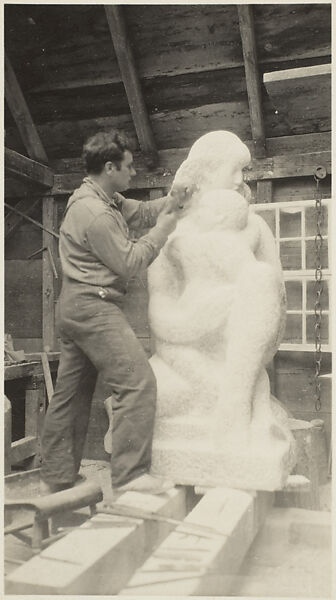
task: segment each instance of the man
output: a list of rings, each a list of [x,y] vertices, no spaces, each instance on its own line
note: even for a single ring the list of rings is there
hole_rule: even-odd
[[[112,488],[120,491],[133,490],[155,493],[164,492],[171,484],[153,477],[149,474],[156,399],[156,381],[143,349],[129,325],[122,311],[128,280],[153,261],[176,225],[178,212],[187,196],[187,191],[180,194],[172,193],[166,197],[145,203],[125,198],[119,193],[129,187],[131,178],[135,173],[132,154],[126,138],[118,132],[100,132],[90,138],[84,146],[84,155],[88,176],[70,198],[60,230],[60,255],[63,272],[63,283],[59,303],[59,327],[61,339],[61,355],[55,392],[46,415],[42,439],[42,465],[41,470],[44,492],[53,492],[71,486],[75,481],[80,465],[89,419],[92,396],[97,382],[104,395],[103,400],[113,395]],[[152,227],[149,232],[134,243],[129,239],[128,224],[132,229]]]

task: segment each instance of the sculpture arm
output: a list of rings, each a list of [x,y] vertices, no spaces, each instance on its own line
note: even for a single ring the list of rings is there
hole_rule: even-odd
[[[179,297],[165,293],[169,285],[161,292],[158,285],[155,290],[151,285],[152,272],[149,278],[150,299],[149,304],[149,319],[151,328],[156,338],[172,344],[189,344],[224,326],[231,305],[231,286],[218,286],[208,292],[206,282],[202,285],[189,285]]]
[[[274,237],[271,230],[265,221],[259,215],[253,214],[250,218],[253,224],[257,225],[259,234],[257,246],[254,252],[256,259],[266,263],[274,267],[281,280],[283,279],[282,268],[277,249]]]

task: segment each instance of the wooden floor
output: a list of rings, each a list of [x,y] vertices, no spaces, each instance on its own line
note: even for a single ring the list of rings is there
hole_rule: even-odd
[[[300,591],[304,590],[306,597],[311,597],[320,584],[320,592],[329,586],[328,579],[330,556],[330,550],[328,546],[328,537],[330,533],[328,526],[331,508],[331,481],[320,487],[321,505],[321,511],[308,511],[300,509],[272,508],[267,518],[266,523],[252,545],[241,567],[240,566],[246,552],[244,552],[239,563],[239,574],[235,576],[235,581],[233,589],[230,595],[238,596],[271,597],[275,595],[302,597]],[[170,550],[171,545],[178,546],[180,554],[184,552],[185,556],[190,560],[190,550],[184,551],[185,542],[182,535],[181,539],[177,540],[176,533],[170,533],[173,537],[171,543],[169,534],[173,529],[166,526],[160,530],[157,523],[143,535],[138,528],[139,521],[137,526],[127,533],[127,539],[118,549],[118,553],[123,552],[122,566],[118,570],[123,573],[113,593],[129,595],[142,595],[137,588],[137,582],[143,581],[142,568],[141,564],[144,563],[144,571],[149,584],[147,563],[154,560],[151,556],[155,547],[159,544],[159,560],[156,559],[155,569],[150,569],[155,578],[159,574],[162,578],[162,556],[168,557],[172,557]],[[170,499],[163,501],[152,496],[152,508],[168,516],[177,516],[182,519],[187,515],[187,520],[193,519],[191,510],[196,507],[196,513],[200,512],[201,517],[196,516],[196,520],[211,520],[214,509],[209,510],[206,506],[205,496],[200,503],[200,497],[195,495],[186,502],[185,489],[173,493]],[[33,555],[29,547],[22,541],[12,536],[7,536],[5,540],[5,577],[11,575],[19,568],[21,563],[25,563],[31,559]],[[110,474],[109,463],[102,461],[91,461],[87,460],[83,462],[82,471],[88,479],[92,479],[100,485],[104,491],[108,492],[110,488]],[[59,526],[74,528],[76,532],[80,526],[81,534],[92,536],[87,529],[82,530],[80,525],[89,518],[89,509],[82,509],[73,513],[61,516]],[[69,562],[75,551],[65,541],[73,535],[69,533],[62,541],[63,545],[59,542],[50,546],[50,551],[42,553],[50,555],[50,559],[55,560],[56,544],[69,550]],[[288,517],[299,523],[300,532],[303,533],[302,544],[297,536],[293,546],[293,530],[297,525],[288,526]],[[90,591],[99,594],[105,593],[112,594],[111,590],[117,579],[114,574],[106,590],[103,585],[99,589]],[[182,586],[171,581],[170,596],[181,595]],[[162,590],[148,584],[145,595],[163,595]],[[97,520],[101,519],[99,539],[102,535],[110,516],[99,515]],[[147,550],[141,549],[134,554],[134,547],[140,547],[144,539],[147,540]],[[270,562],[265,559],[258,562],[258,556],[267,556],[270,551],[272,556]],[[84,575],[88,570],[86,557],[82,567],[78,566],[75,570],[83,568]],[[274,528],[279,526],[281,535],[274,537]],[[170,576],[181,580],[183,573],[177,574],[173,572]],[[321,587],[320,582],[321,574],[325,574],[325,585]],[[20,592],[13,592],[9,589],[8,593],[33,593],[32,591],[24,591],[24,585]],[[202,577],[197,582],[197,590],[202,590]],[[309,524],[312,514],[316,521],[314,528]],[[58,573],[65,566],[60,563],[56,563]],[[314,542],[314,538],[307,536],[307,531],[312,531],[316,537]],[[70,594],[79,592],[71,592],[71,585],[68,589],[64,588],[64,593]],[[111,517],[114,532],[117,518]],[[63,563],[66,557],[64,551],[60,548]],[[241,521],[241,517],[237,516],[238,532]],[[186,590],[185,595],[194,595],[195,592]],[[309,573],[308,581],[304,581],[305,573]],[[39,591],[37,586],[34,593],[40,594],[45,592]],[[92,557],[87,559],[93,563],[97,558]],[[77,577],[77,589],[82,587]],[[150,507],[150,502],[145,501],[146,508]],[[71,565],[65,565],[67,570],[72,569]],[[107,540],[112,536],[107,530]],[[248,531],[249,527],[247,521],[244,526]],[[200,591],[197,595],[209,595]],[[286,526],[288,535],[284,537]],[[218,548],[214,554],[220,555]],[[218,587],[218,577],[214,582]],[[223,544],[219,541],[219,546],[224,548]],[[61,581],[63,576],[55,577]],[[35,559],[28,564],[34,565]],[[202,510],[202,501],[206,510]],[[60,594],[61,590],[52,592]],[[193,581],[196,573],[192,573]],[[318,550],[318,556],[313,559]],[[245,532],[243,537],[247,541]],[[132,505],[133,499],[129,499]],[[158,564],[161,565],[158,572]]]

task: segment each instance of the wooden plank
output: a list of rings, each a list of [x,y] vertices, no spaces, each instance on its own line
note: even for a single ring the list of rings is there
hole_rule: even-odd
[[[328,173],[331,173],[331,153],[327,151],[284,156],[274,156],[273,158],[259,159],[254,159],[249,167],[244,170],[244,178],[246,182],[261,180],[271,180],[280,178],[297,177],[303,177],[312,175],[316,166],[321,164],[326,168]],[[175,150],[165,150],[159,152],[161,168],[151,172],[143,167],[136,165],[137,174],[132,181],[132,189],[169,187],[171,185],[175,171],[187,155],[187,149],[180,149],[176,152]],[[79,186],[85,173],[83,172],[74,172],[76,173],[60,174],[55,175],[54,186],[51,192],[53,195],[60,194],[71,193],[75,188]]]
[[[54,178],[53,171],[48,167],[38,162],[20,154],[8,148],[5,148],[5,169],[19,177],[29,180],[45,188],[49,188],[52,187]]]
[[[50,369],[48,356],[46,352],[42,352],[41,355],[41,360],[44,378],[47,394],[48,399],[49,403],[51,402],[53,395],[54,392]]]
[[[139,519],[133,519],[103,514],[98,514],[83,525],[60,540],[20,567],[7,578],[8,593],[25,594],[43,594],[78,595],[85,594],[110,596],[118,593],[138,566],[147,558],[153,547],[157,546],[172,530],[172,524]],[[141,508],[163,516],[183,519],[186,514],[186,493],[184,488],[170,490],[166,494],[159,496],[129,492],[121,496],[116,503],[126,504],[132,509]]]
[[[38,363],[36,361],[27,363],[8,365],[4,367],[4,375],[5,381],[7,381],[24,378],[29,377],[34,373],[35,368]]]
[[[8,56],[5,55],[5,97],[17,126],[19,130],[24,144],[30,157],[35,160],[40,162],[47,163],[48,159],[36,128],[34,124],[28,107],[25,100]]]
[[[151,166],[155,166],[158,161],[157,151],[153,133],[143,95],[136,67],[132,49],[127,34],[122,7],[117,5],[109,5],[104,7],[113,43],[126,92],[135,127],[141,148],[149,160]]]
[[[5,216],[5,240],[7,241],[17,230],[23,221],[23,217],[17,213],[11,212]],[[37,206],[40,204],[40,199],[24,198],[16,204],[15,208],[22,212],[28,216],[32,214]]]
[[[255,156],[262,157],[266,155],[266,149],[265,132],[262,107],[261,85],[258,64],[254,24],[253,8],[252,5],[238,5],[237,7],[244,60],[246,83],[248,98],[252,136],[255,146]]]
[[[56,349],[55,316],[55,304],[56,300],[55,279],[50,256],[49,251],[44,251],[42,259],[42,332],[44,351],[48,352]],[[43,226],[52,231],[56,231],[58,225],[57,204],[54,196],[44,198],[43,205]],[[57,242],[54,236],[43,230],[43,247],[49,248],[52,257],[55,263],[57,253]]]
[[[313,152],[330,151],[331,147],[331,132],[322,132],[324,133],[289,136],[283,136],[272,138],[267,138],[266,141],[267,152],[269,156],[276,156],[298,154],[306,152]],[[84,173],[84,164],[81,158],[61,159],[52,160],[51,164],[56,173]],[[160,159],[160,163],[163,168],[168,165],[169,158],[173,153],[177,153],[177,159],[173,164],[179,165],[178,161],[182,161],[187,155],[189,148],[174,148],[170,150],[159,151]],[[134,157],[136,168],[143,168],[144,166],[139,153],[135,152]],[[253,149],[253,140],[244,140],[249,149]],[[322,180],[322,185],[325,181],[326,180]]]
[[[279,115],[286,119],[294,133],[302,133],[308,129],[319,131],[331,128],[331,64],[323,64],[272,72],[264,74],[264,84],[271,99],[274,108],[278,110]]]
[[[11,443],[11,465],[17,464],[30,457],[36,455],[37,444],[37,440],[36,436],[30,436],[30,435]]]
[[[160,596],[220,596],[229,594],[244,557],[272,505],[274,494],[265,492],[251,493],[239,490],[219,488],[208,491],[186,518],[185,523],[193,523],[212,528],[215,532],[213,536],[203,537],[196,534],[183,532],[183,526],[179,526],[166,539],[136,573],[119,595]]]

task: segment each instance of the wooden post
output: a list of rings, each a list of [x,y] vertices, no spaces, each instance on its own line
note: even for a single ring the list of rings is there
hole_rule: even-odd
[[[43,230],[43,247],[49,249],[43,251],[42,262],[42,280],[43,286],[42,323],[43,346],[45,353],[56,349],[55,322],[55,301],[56,303],[54,278],[55,276],[51,259],[55,262],[57,254],[57,241],[54,236]],[[54,196],[46,196],[43,200],[43,226],[57,233],[57,205]]]
[[[36,438],[36,451],[31,468],[36,468],[40,466],[41,458],[41,435],[45,412],[46,412],[46,393],[44,384],[42,378],[38,376],[33,376],[30,384],[26,387],[25,402],[25,436],[32,436]]]
[[[261,181],[257,181],[257,203],[268,203],[272,202],[272,180],[265,180]]]

